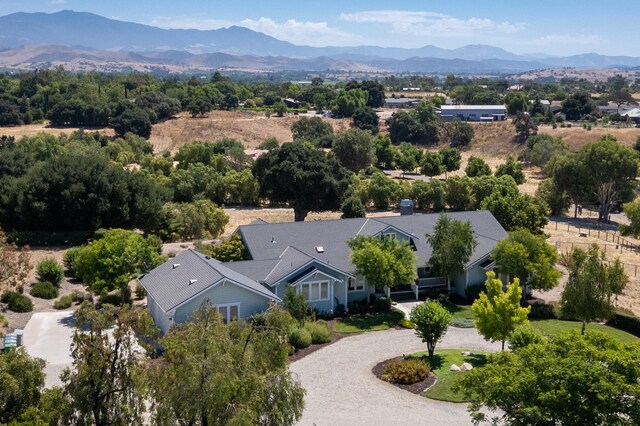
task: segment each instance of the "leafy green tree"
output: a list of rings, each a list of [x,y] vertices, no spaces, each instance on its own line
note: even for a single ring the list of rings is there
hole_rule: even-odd
[[[441,181],[437,180],[433,180],[429,182],[425,182],[420,180],[417,180],[412,183],[410,194],[411,199],[414,200],[416,207],[423,210],[433,210],[438,212],[444,210],[445,204],[445,184]]]
[[[376,160],[375,155],[375,146],[370,132],[366,130],[362,130],[358,128],[354,128],[337,134],[334,139],[332,151],[342,165],[351,171],[356,172],[365,169],[374,164]]]
[[[483,200],[480,206],[482,210],[489,210],[506,231],[512,231],[523,228],[535,234],[541,234],[549,219],[549,208],[542,199],[525,194],[515,193],[510,192],[506,193],[495,192]]]
[[[574,206],[574,217],[577,217],[578,207],[583,199],[590,195],[589,171],[584,163],[579,160],[578,156],[574,155],[568,155],[558,158],[554,163],[552,173],[553,183],[558,190],[566,192],[573,202]]]
[[[341,205],[340,209],[342,213],[341,218],[352,218],[365,217],[366,212],[365,207],[359,197],[354,194],[346,198]]]
[[[130,132],[145,138],[147,139],[151,136],[152,124],[149,115],[146,111],[138,107],[129,107],[119,114],[111,118],[110,122],[110,126],[113,127],[117,134],[122,136]]]
[[[472,125],[457,119],[451,120],[453,121],[443,123],[441,127],[442,134],[451,147],[465,147],[471,144],[474,136],[474,131]]]
[[[537,166],[543,167],[556,155],[563,155],[569,152],[568,146],[561,137],[555,138],[547,134],[538,134],[528,138],[526,150],[523,152],[522,157],[525,161]]]
[[[224,213],[224,209],[217,206],[209,200],[198,200],[191,203],[167,203],[163,208],[162,214],[166,219],[166,233],[176,239],[187,241],[204,238],[211,239],[219,238],[230,218]]]
[[[265,150],[272,150],[278,148],[280,144],[278,140],[274,137],[270,137],[266,139],[259,145],[258,144],[258,149]]]
[[[479,157],[471,156],[469,159],[465,168],[465,172],[468,177],[491,176],[492,172],[490,167],[483,159]]]
[[[144,237],[134,232],[121,229],[112,229],[105,232],[102,237],[91,242],[82,248],[75,258],[74,265],[76,276],[98,293],[105,293],[116,288],[120,288],[127,285],[132,278],[134,274],[147,272],[162,263],[163,259],[159,254],[160,242],[155,236]]]
[[[373,108],[379,108],[384,105],[385,93],[385,89],[383,85],[378,81],[374,80],[365,80],[361,82],[360,87],[368,93],[367,102],[367,106]]]
[[[584,91],[580,91],[568,96],[562,103],[562,109],[566,116],[567,120],[579,120],[597,110],[597,106],[591,98],[590,94]]]
[[[302,415],[305,391],[291,375],[287,367],[287,331],[289,324],[284,325],[276,319],[283,317],[270,310],[260,321],[234,321],[225,325],[217,312],[208,304],[204,304],[187,322],[173,327],[161,341],[165,353],[161,361],[150,365],[146,373],[150,395],[154,406],[153,421],[157,424],[185,424],[213,425],[236,424],[294,425]]]
[[[420,337],[423,342],[427,343],[429,357],[433,356],[436,345],[443,337],[452,321],[452,316],[447,309],[442,306],[438,301],[428,301],[417,305],[411,310],[410,319],[413,323],[415,328],[416,334]]]
[[[439,153],[442,159],[442,163],[445,168],[445,178],[447,177],[446,173],[458,170],[460,168],[461,160],[461,155],[459,150],[455,148],[446,147],[439,150]]]
[[[449,292],[451,280],[464,271],[464,267],[471,257],[478,243],[475,237],[475,233],[470,222],[463,222],[442,214],[436,223],[432,233],[425,236],[432,249],[432,255],[427,264],[432,267],[435,275],[446,278]]]
[[[476,317],[474,323],[479,332],[485,339],[493,342],[498,341],[502,341],[502,350],[504,351],[505,342],[511,335],[517,327],[528,323],[528,315],[530,311],[530,307],[520,307],[520,301],[522,293],[517,277],[511,283],[507,285],[507,290],[503,291],[503,282],[495,278],[495,273],[491,271],[487,272],[486,292],[481,292],[479,298],[473,303],[472,309]]]
[[[46,281],[51,283],[57,286],[59,286],[62,281],[64,277],[64,271],[61,265],[53,258],[46,258],[39,262],[36,268],[37,277],[39,281]]]
[[[631,203],[627,203],[623,205],[623,211],[625,215],[629,221],[629,224],[620,224],[620,229],[621,235],[632,236],[636,238],[640,235],[640,202],[636,201]]]
[[[284,102],[285,101],[280,100],[274,104],[272,108],[274,112],[278,117],[282,117],[286,114],[287,110],[287,108]]]
[[[247,249],[239,234],[235,234],[217,244],[213,243],[205,244],[201,242],[196,242],[195,245],[196,249],[202,253],[222,262],[230,262],[248,260],[249,258],[249,254]]]
[[[309,306],[303,294],[298,292],[290,285],[285,292],[283,300],[283,307],[298,323],[300,327],[304,327],[306,319],[309,313]]]
[[[338,117],[351,117],[354,115],[355,111],[366,106],[368,96],[367,92],[361,89],[355,88],[354,89],[339,91],[331,105],[331,110],[334,115]]]
[[[333,138],[333,129],[330,124],[324,121],[319,117],[302,117],[291,125],[291,130],[294,141],[299,140],[316,141],[325,138]]]
[[[385,209],[398,201],[397,193],[399,189],[393,180],[382,172],[376,170],[372,175],[369,181],[368,189],[367,193],[368,197],[376,208]]]
[[[537,331],[529,324],[525,324],[517,327],[509,337],[508,340],[509,349],[515,352],[527,346],[534,344],[541,344],[546,342],[546,337]]]
[[[0,422],[7,424],[16,419],[23,413],[31,407],[39,405],[42,390],[44,386],[45,375],[43,371],[45,364],[45,360],[30,357],[23,348],[17,348],[19,349],[0,354],[0,381],[2,384],[2,390],[0,393]]]
[[[505,102],[508,114],[515,115],[526,112],[528,112],[530,104],[529,99],[526,93],[521,91],[516,91],[514,92],[509,92],[505,97]]]
[[[471,371],[461,378],[453,389],[472,401],[469,409],[475,422],[490,421],[485,413],[489,410],[500,413],[492,424],[519,425],[620,425],[639,422],[640,418],[638,412],[640,397],[640,369],[638,361],[639,345],[624,345],[614,338],[600,333],[591,332],[583,336],[573,333],[551,339],[547,342],[530,344],[513,352],[501,352],[491,355],[486,366]]]
[[[538,186],[535,196],[545,202],[549,207],[551,215],[556,216],[560,216],[567,212],[571,204],[571,199],[565,191],[561,191],[556,185],[553,179],[549,178],[542,181]]]
[[[506,162],[498,166],[495,173],[495,176],[498,177],[505,175],[511,176],[515,181],[517,185],[523,184],[526,180],[525,176],[522,169],[522,163],[509,156],[506,161]]]
[[[473,210],[475,203],[474,194],[471,179],[465,176],[459,177],[458,175],[446,180],[445,186],[446,202],[450,209],[454,211],[460,211]]]
[[[513,120],[513,124],[515,128],[516,134],[515,141],[521,144],[525,143],[530,137],[536,135],[538,131],[538,127],[536,122],[533,117],[528,114],[520,113]]]
[[[222,178],[222,183],[225,193],[224,201],[229,204],[237,204],[247,206],[258,205],[260,190],[260,185],[258,181],[252,173],[250,169],[245,169],[239,172],[231,171],[225,174]]]
[[[407,142],[402,142],[398,148],[396,152],[395,162],[398,167],[405,173],[410,171],[414,171],[415,169],[420,163],[422,159],[422,153],[419,149]]]
[[[631,201],[635,195],[632,189],[638,174],[638,154],[632,149],[617,143],[617,139],[609,134],[596,141],[583,147],[578,154],[581,161],[588,172],[587,176],[590,183],[590,188],[596,195],[600,205],[599,220],[608,223],[612,206],[619,201]]]
[[[388,134],[381,135],[379,134],[374,138],[375,154],[377,161],[376,167],[383,169],[390,169],[394,168],[394,161],[396,157],[396,148],[391,145],[391,141]]]
[[[379,131],[379,119],[375,111],[370,107],[366,106],[356,110],[353,115],[353,127],[364,130],[370,131],[373,136],[377,135]]]
[[[412,284],[417,278],[415,255],[409,245],[394,238],[383,238],[371,236],[357,236],[349,241],[348,244],[352,251],[350,257],[351,262],[356,266],[356,273],[360,274],[365,277],[366,281],[377,289],[392,288],[397,285]]]
[[[555,287],[559,284],[562,273],[555,267],[558,257],[555,247],[547,242],[545,236],[532,234],[527,228],[509,232],[509,238],[498,241],[492,256],[500,272],[519,279],[526,291],[526,287],[546,291]]]
[[[438,176],[445,172],[445,167],[442,163],[442,157],[439,152],[434,151],[430,151],[425,153],[421,166],[421,172],[425,175],[431,177]]]
[[[613,298],[622,293],[628,281],[628,277],[625,273],[622,265],[618,259],[611,264],[607,262],[605,253],[600,251],[595,243],[586,251],[579,249],[574,249],[567,262],[567,268],[569,272],[569,277],[562,294],[560,302],[562,311],[565,316],[582,320],[582,334],[584,334],[588,322],[608,319],[613,315],[615,307]]]
[[[294,209],[295,221],[302,221],[310,211],[337,210],[340,206],[340,202],[348,185],[348,170],[341,166],[334,157],[328,157],[311,144],[302,142],[284,143],[280,148],[259,157],[254,165],[253,172],[260,182],[261,186],[261,195],[266,197],[273,202],[287,202]]]
[[[438,143],[440,138],[440,131],[438,121],[432,106],[425,102],[420,105],[410,112],[402,111],[395,112],[385,121],[389,129],[389,134],[392,142],[396,144],[403,142],[408,142],[421,145],[434,145]]]
[[[150,339],[155,336],[156,330],[151,317],[145,308],[117,308],[106,304],[99,310],[89,303],[85,303],[76,313],[76,330],[72,338],[71,351],[73,369],[66,367],[61,376],[65,394],[70,401],[72,412],[71,419],[72,423],[101,425],[116,424],[142,424],[146,407],[145,394],[142,382],[143,359],[139,353],[138,344],[148,350],[152,350]]]

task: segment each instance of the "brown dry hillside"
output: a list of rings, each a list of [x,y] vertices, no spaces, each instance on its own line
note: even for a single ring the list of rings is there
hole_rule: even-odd
[[[214,140],[226,137],[234,138],[240,141],[248,148],[255,148],[267,138],[274,137],[281,142],[291,141],[292,137],[290,129],[291,125],[301,117],[297,116],[273,117],[267,118],[264,114],[260,113],[241,111],[213,111],[206,117],[193,118],[186,114],[182,114],[177,118],[158,124],[154,126],[150,140],[156,152],[162,152],[166,150],[174,152],[181,146],[196,140]],[[350,119],[339,120],[322,118],[333,125],[334,131],[343,131],[350,127]]]
[[[80,129],[76,127],[50,127],[48,120],[46,122],[28,125],[5,127],[0,127],[0,135],[13,136],[18,139],[24,136],[33,136],[39,133],[49,133],[57,136],[63,134],[69,134]],[[99,128],[95,129],[91,129],[84,129],[88,131],[98,131],[109,136],[113,136],[115,134],[112,128]]]
[[[591,130],[587,130],[581,127],[575,126],[571,128],[559,128],[554,129],[550,126],[540,126],[539,132],[549,134],[554,137],[562,137],[567,143],[572,150],[577,150],[586,144],[597,140],[603,136],[609,134],[613,135],[618,141],[618,142],[627,146],[632,146],[640,135],[640,128],[617,128],[613,127],[607,128],[599,127],[595,127]]]

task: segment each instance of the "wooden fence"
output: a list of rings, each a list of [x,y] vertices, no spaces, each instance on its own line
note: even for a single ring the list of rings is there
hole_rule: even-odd
[[[573,242],[561,241],[556,241],[555,246],[559,253],[563,252],[568,253],[572,252],[574,248],[579,248],[588,249],[592,244],[597,244],[601,250],[605,251],[605,253],[622,253],[622,245],[618,244],[608,243]],[[640,264],[634,264],[623,262],[621,262],[622,266],[629,277],[638,277]],[[611,263],[613,261],[609,260],[607,262]]]
[[[616,250],[634,252],[632,253],[640,254],[640,245],[622,236],[617,232],[608,230],[579,227],[569,223],[564,223],[554,222],[555,226],[555,230],[564,230],[566,226],[567,232],[575,231],[579,236],[596,238],[608,243],[611,243],[616,246]]]

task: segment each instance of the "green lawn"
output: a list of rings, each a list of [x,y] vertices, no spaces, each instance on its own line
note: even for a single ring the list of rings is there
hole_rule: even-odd
[[[460,366],[463,362],[467,362],[471,364],[476,368],[485,365],[487,361],[487,353],[475,352],[470,356],[462,356],[461,353],[465,349],[453,349],[439,350],[437,348],[433,357],[428,357],[427,352],[422,352],[410,355],[410,357],[418,357],[429,361],[432,370],[437,377],[437,382],[430,388],[421,395],[436,400],[455,402],[467,402],[461,395],[452,391],[452,387],[457,378],[466,374],[466,372],[454,372],[449,369],[452,364]]]
[[[442,304],[453,316],[452,326],[459,327],[468,328],[472,328],[475,317],[470,305],[459,305],[445,300]]]
[[[369,313],[352,315],[346,318],[342,318],[337,321],[334,328],[334,332],[345,333],[351,333],[373,331],[385,330],[395,326],[398,322],[404,318],[404,314],[402,312],[395,310],[380,312],[373,312]]]
[[[530,321],[531,326],[546,336],[555,336],[573,330],[580,331],[582,326],[581,322],[574,321],[554,320],[534,320]],[[586,326],[587,331],[592,330],[599,331],[616,338],[623,343],[636,343],[640,342],[639,338],[629,333],[606,325],[590,323]]]

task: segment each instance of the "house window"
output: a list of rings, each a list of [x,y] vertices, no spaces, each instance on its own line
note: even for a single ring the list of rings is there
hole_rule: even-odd
[[[304,283],[300,284],[300,291],[305,297],[308,302],[312,302],[329,300],[329,281],[322,281],[320,282],[314,282]]]
[[[383,234],[383,238],[388,239],[396,239],[396,233],[394,232],[386,232],[384,233]]]
[[[228,323],[239,318],[239,308],[240,304],[223,304],[221,305],[217,305],[216,308],[217,311],[220,315],[224,323]]]
[[[364,289],[364,280],[360,281],[358,281],[353,278],[349,278],[348,281],[348,291],[350,292],[354,292],[363,291]]]

